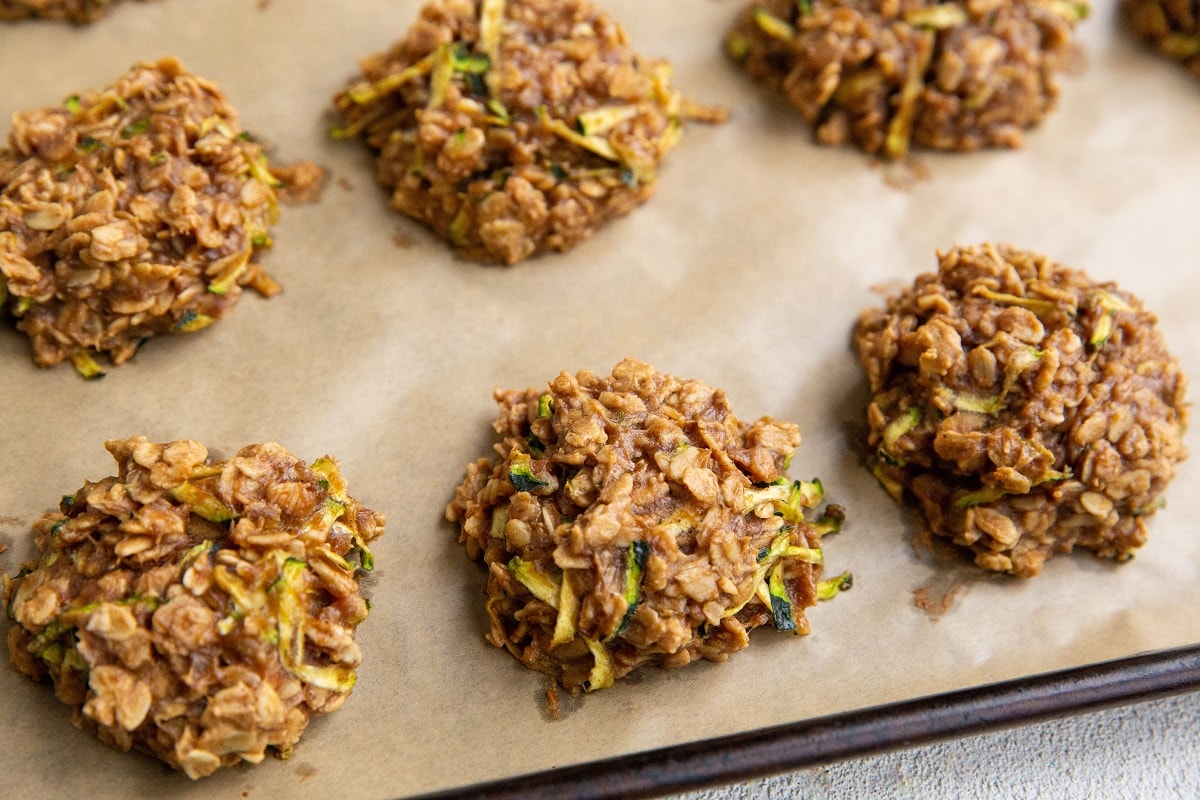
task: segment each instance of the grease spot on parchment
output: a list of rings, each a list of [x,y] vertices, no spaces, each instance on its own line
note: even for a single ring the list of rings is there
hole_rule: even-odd
[[[980,576],[979,571],[975,566],[964,561],[963,553],[951,543],[933,535],[929,529],[922,526],[909,542],[917,561],[931,563],[936,571],[927,581],[913,590],[914,606],[923,611],[935,621],[948,613],[972,585],[986,578]]]

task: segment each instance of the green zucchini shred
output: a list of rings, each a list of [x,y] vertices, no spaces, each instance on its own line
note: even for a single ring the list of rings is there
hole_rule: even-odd
[[[531,455],[540,458],[545,454],[545,445],[536,435],[532,435],[526,440],[526,445]]]
[[[190,482],[186,482],[167,491],[167,495],[172,499],[188,507],[190,512],[213,523],[222,524],[235,520],[239,517],[235,509],[220,500],[214,495],[200,486]]]
[[[910,10],[904,13],[903,18],[906,23],[912,26],[942,30],[962,25],[968,21],[968,16],[966,10],[960,6],[952,3],[944,3],[937,5]]]
[[[569,643],[575,639],[577,634],[577,622],[580,605],[580,599],[575,592],[566,572],[564,572],[560,583],[558,613],[551,643],[551,647]]]
[[[639,110],[638,105],[623,105],[621,106],[607,106],[579,113],[576,118],[576,126],[579,132],[586,136],[605,134],[638,114]]]
[[[611,657],[603,643],[586,636],[582,636],[593,656],[594,664],[584,688],[588,692],[611,687],[614,681],[614,676]]]
[[[306,562],[293,558],[286,558],[281,569],[281,580],[276,582],[273,593],[278,612],[278,648],[282,665],[295,676],[317,687],[339,692],[346,692],[353,688],[357,678],[355,670],[339,666],[318,666],[304,662],[305,644],[304,573],[307,568]]]
[[[97,380],[105,377],[106,373],[104,369],[98,364],[89,352],[85,351],[77,351],[70,356],[73,365],[80,376],[87,380]]]
[[[640,540],[631,543],[625,554],[625,577],[624,598],[627,604],[627,608],[619,624],[614,636],[620,636],[625,632],[641,600],[641,588],[650,552],[650,544],[646,541]]]
[[[993,485],[991,486],[986,486],[978,490],[967,493],[955,500],[954,505],[956,509],[963,510],[987,504],[996,501],[1007,494],[1005,490]]]
[[[768,581],[768,591],[771,603],[771,608],[774,625],[779,631],[797,631],[797,625],[794,614],[794,606],[788,594],[782,573],[782,562],[778,562],[772,569]]]
[[[796,30],[791,24],[775,16],[765,9],[760,8],[756,10],[753,16],[755,23],[761,31],[770,37],[782,41],[789,42],[795,38]]]
[[[845,520],[845,511],[840,505],[830,504],[823,515],[811,524],[819,537],[834,534],[839,532]]]
[[[1023,307],[1040,317],[1050,313],[1058,307],[1054,301],[1042,299],[1025,297],[993,291],[983,286],[976,286],[972,293],[976,296],[998,303]]]
[[[532,563],[525,561],[518,556],[513,556],[507,564],[507,568],[514,578],[529,590],[533,596],[557,610],[560,604],[561,587],[559,581],[538,571]]]
[[[132,138],[137,135],[144,133],[150,129],[151,121],[148,117],[139,119],[123,127],[120,131],[120,137],[127,139]]]
[[[181,333],[190,333],[198,331],[213,324],[217,320],[207,315],[201,314],[192,309],[187,309],[178,322],[173,327],[171,331]]]
[[[782,558],[794,558],[801,561],[812,564],[823,564],[823,551],[818,548],[813,548],[794,546],[789,546],[782,554]]]
[[[842,574],[828,580],[820,581],[817,585],[817,597],[818,601],[827,601],[832,599],[837,596],[840,592],[850,590],[853,585],[853,577],[851,572],[847,571]]]
[[[885,458],[894,458],[890,453],[899,439],[917,427],[921,421],[921,412],[920,408],[913,406],[907,408],[902,415],[893,420],[885,427],[882,436],[881,456]]]
[[[739,603],[726,610],[722,615],[722,619],[736,615],[756,596],[769,571],[788,548],[791,536],[791,528],[785,528],[774,538],[769,546],[760,551],[757,557],[758,565],[751,583],[751,588],[746,597]]]
[[[498,539],[505,539],[505,531],[509,517],[507,507],[497,507],[493,512],[489,532],[489,538]]]
[[[532,492],[549,485],[547,481],[542,480],[533,474],[530,454],[517,452],[513,456],[512,464],[509,469],[509,479],[516,491],[521,492]]]

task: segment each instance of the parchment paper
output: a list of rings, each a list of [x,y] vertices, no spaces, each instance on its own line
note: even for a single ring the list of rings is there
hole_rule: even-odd
[[[543,257],[509,270],[460,262],[419,226],[387,210],[364,147],[326,140],[328,99],[355,71],[355,60],[398,39],[417,12],[416,1],[166,0],[124,4],[89,29],[34,22],[0,28],[0,118],[106,84],[134,62],[172,54],[227,89],[249,129],[277,146],[277,160],[313,159],[330,169],[332,181],[318,205],[286,208],[265,265],[285,291],[269,302],[247,294],[230,318],[198,335],[156,340],[99,383],[84,382],[68,367],[35,369],[22,334],[0,328],[0,407],[5,410],[0,451],[0,568],[11,573],[32,551],[28,526],[84,480],[113,474],[103,440],[141,433],[157,441],[195,437],[223,456],[248,443],[275,439],[308,460],[328,452],[342,458],[352,494],[390,519],[368,584],[375,608],[358,633],[366,658],[345,708],[312,724],[291,760],[225,770],[196,784],[143,756],[117,754],[75,729],[49,689],[0,667],[0,737],[6,797],[282,797],[393,798],[776,724],[1200,641],[1199,457],[1184,464],[1137,560],[1118,568],[1085,555],[1054,557],[1037,580],[975,580],[940,620],[914,608],[913,591],[937,578],[939,569],[909,548],[915,525],[860,466],[849,439],[861,425],[866,388],[847,343],[856,312],[935,265],[935,249],[984,240],[1013,242],[1124,285],[1159,313],[1167,340],[1192,376],[1200,376],[1200,273],[1196,268],[1196,205],[1200,174],[1200,87],[1183,70],[1144,52],[1117,27],[1113,5],[1103,0],[1078,30],[1087,66],[1064,83],[1060,108],[1019,152],[917,156],[931,176],[900,192],[857,150],[820,148],[784,103],[755,87],[721,55],[719,42],[738,5],[732,0],[604,0],[641,52],[674,60],[678,84],[694,99],[729,105],[733,119],[721,128],[691,127],[663,170],[656,199],[567,255]],[[802,478],[819,476],[850,517],[844,532],[826,543],[830,571],[854,570],[854,591],[809,612],[814,632],[806,639],[764,630],[726,664],[648,671],[592,696],[558,722],[544,717],[543,679],[483,641],[482,571],[467,561],[442,513],[467,462],[489,451],[493,386],[541,385],[562,370],[607,371],[627,354],[727,389],[739,417],[767,414],[799,422],[806,437],[791,471]]]

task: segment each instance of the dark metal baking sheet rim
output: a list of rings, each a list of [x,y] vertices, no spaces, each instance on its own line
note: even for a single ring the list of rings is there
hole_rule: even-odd
[[[424,800],[504,799],[539,800],[630,798],[654,797],[773,774],[1141,701],[1200,690],[1200,643],[1175,649],[1156,651],[1099,663],[830,716],[572,766],[423,796]]]

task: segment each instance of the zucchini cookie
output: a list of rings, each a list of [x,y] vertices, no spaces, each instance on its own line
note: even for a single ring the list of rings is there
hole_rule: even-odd
[[[1135,33],[1163,55],[1180,62],[1194,74],[1200,76],[1200,3],[1195,0],[1124,0],[1124,9],[1128,22]]]
[[[868,414],[874,473],[897,501],[907,492],[917,500],[929,530],[970,550],[981,568],[1034,577],[1052,552],[1083,548],[1105,558],[1127,560],[1146,540],[1146,518],[1162,505],[1161,496],[1186,452],[1181,440],[1187,422],[1186,381],[1156,325],[1156,317],[1135,297],[1111,283],[1101,283],[1038,254],[985,243],[939,253],[939,272],[920,276],[910,290],[888,300],[887,308],[863,311],[854,333],[854,343],[873,392]]]
[[[362,656],[353,634],[369,610],[359,588],[359,570],[373,568],[368,543],[383,533],[384,518],[349,497],[335,461],[327,456],[308,466],[275,443],[251,445],[225,461],[210,461],[205,447],[189,440],[160,445],[139,437],[106,443],[118,466],[118,475],[85,485],[34,525],[40,559],[5,581],[10,656],[17,669],[34,679],[51,679],[59,699],[75,708],[74,722],[117,749],[147,751],[195,779],[241,761],[259,763],[269,749],[286,758],[313,715],[334,711],[349,697]]]
[[[240,128],[236,113],[217,86],[188,72],[173,58],[136,66],[107,88],[71,96],[61,106],[15,114],[7,148],[0,148],[0,306],[16,318],[17,328],[31,337],[33,361],[47,367],[69,358],[85,378],[104,375],[95,355],[104,354],[115,365],[129,360],[146,339],[160,334],[196,332],[228,314],[246,285],[270,297],[279,287],[259,269],[258,256],[271,242],[268,231],[277,219],[276,179],[270,172],[262,148]]]
[[[815,130],[818,141],[825,144],[853,143],[866,152],[891,159],[903,158],[912,146],[955,151],[1022,146],[1024,130],[1037,124],[1054,108],[1059,92],[1056,76],[1066,58],[1074,25],[1089,12],[1084,0],[952,0],[942,3],[919,0],[753,0],[742,12],[725,42],[728,53],[755,79],[779,90]]]
[[[535,253],[572,248],[613,217],[626,214],[653,195],[659,164],[680,139],[684,120],[720,121],[725,112],[692,105],[670,86],[671,68],[666,62],[640,57],[629,48],[621,26],[586,0],[434,0],[423,7],[406,36],[387,51],[362,59],[362,78],[337,95],[334,102],[346,123],[332,133],[339,137],[361,136],[378,155],[377,178],[390,191],[392,207],[423,222],[467,259],[511,265]]]
[[[119,0],[0,0],[0,21],[13,21],[31,18],[36,18],[68,21],[74,23],[84,23],[91,22],[107,14],[111,6]]]
[[[488,640],[571,692],[604,688],[644,663],[676,668],[699,658],[719,661],[748,645],[749,631],[766,624],[797,633],[809,633],[805,609],[851,585],[849,572],[822,583],[822,535],[837,531],[845,514],[830,504],[823,515],[808,521],[804,513],[823,502],[822,484],[790,480],[784,473],[801,438],[797,425],[764,417],[748,425],[733,414],[724,391],[659,373],[647,364],[627,358],[608,376],[562,373],[544,389],[495,391],[499,458],[473,462],[445,515],[458,526],[469,556],[488,566]]]

